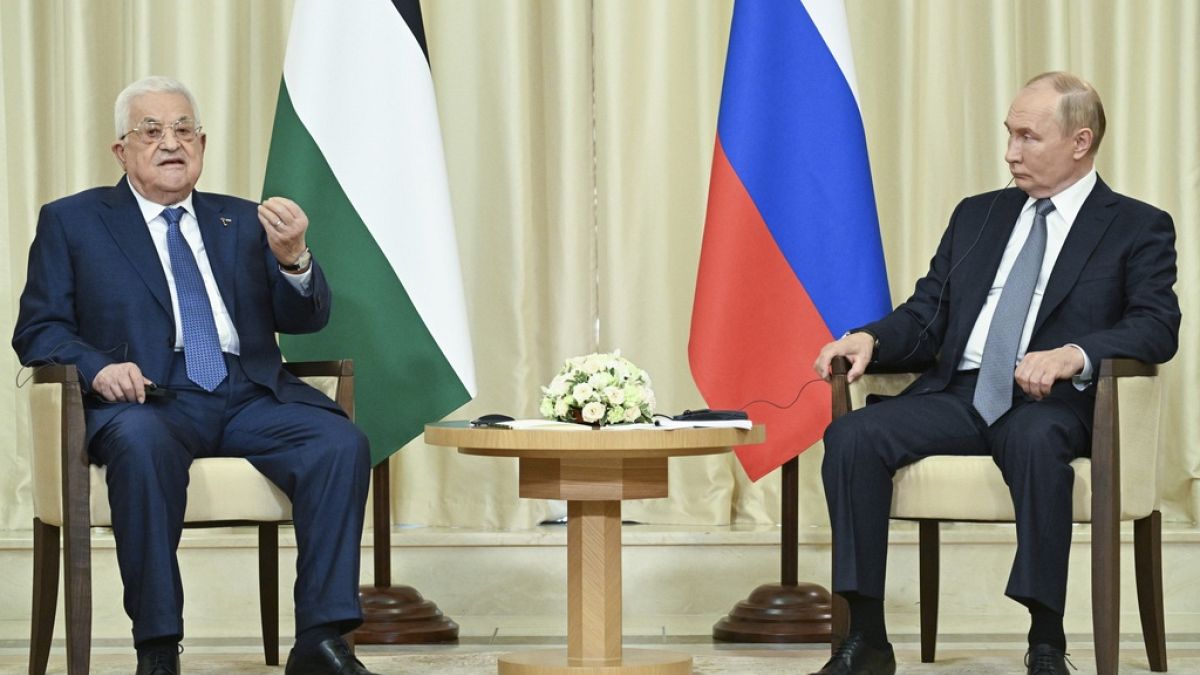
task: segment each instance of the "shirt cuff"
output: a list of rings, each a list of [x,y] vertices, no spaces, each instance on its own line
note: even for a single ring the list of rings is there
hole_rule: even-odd
[[[1072,343],[1065,345],[1078,349],[1084,360],[1084,366],[1081,372],[1073,377],[1072,381],[1077,390],[1082,391],[1091,386],[1093,379],[1093,366],[1085,350],[1081,347]]]
[[[311,296],[311,289],[312,267],[311,262],[309,268],[302,273],[298,274],[289,273],[281,269],[280,271],[282,275],[291,286],[297,290],[302,296],[307,297]]]

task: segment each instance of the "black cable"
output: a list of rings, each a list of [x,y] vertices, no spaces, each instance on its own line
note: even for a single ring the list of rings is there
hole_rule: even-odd
[[[29,364],[22,364],[15,375],[15,386],[20,388],[29,383],[40,370],[47,367],[61,365],[72,365],[60,362],[53,358],[58,351],[69,345],[76,344],[103,354],[110,354],[122,349],[121,361],[128,361],[128,343],[123,343],[106,350],[98,350],[81,340],[73,339],[58,344],[45,356],[34,360]],[[21,377],[25,370],[29,371],[28,375],[23,381]]]
[[[902,362],[913,356],[919,348],[923,339],[927,336],[932,325],[940,314],[941,302],[952,275],[966,259],[979,242],[988,223],[995,204],[1003,193],[1014,181],[1014,176],[1005,186],[996,192],[985,214],[984,220],[975,239],[958,260],[952,264],[941,285],[935,305],[935,312],[921,329],[912,350],[898,360]]]

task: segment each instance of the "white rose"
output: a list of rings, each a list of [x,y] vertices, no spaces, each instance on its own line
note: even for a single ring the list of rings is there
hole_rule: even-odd
[[[603,389],[603,398],[609,403],[616,406],[621,406],[625,401],[625,395],[623,389],[613,386],[608,386]]]
[[[641,412],[637,406],[631,406],[624,409],[624,421],[632,423],[637,421],[641,417]]]
[[[554,400],[549,397],[544,397],[541,402],[539,410],[540,414],[545,418],[549,418],[553,416],[554,412]]]
[[[592,387],[589,383],[584,382],[575,385],[572,391],[572,396],[576,402],[585,403],[592,398],[594,392]]]
[[[606,411],[605,406],[598,402],[593,401],[582,407],[582,414],[583,420],[588,423],[595,423],[604,418]]]
[[[570,408],[569,398],[563,397],[554,402],[553,407],[553,413],[555,418],[564,418],[568,415]]]

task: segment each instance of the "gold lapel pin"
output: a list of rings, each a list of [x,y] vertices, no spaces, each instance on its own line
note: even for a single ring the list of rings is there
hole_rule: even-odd
[[[228,227],[231,223],[231,219],[229,218],[223,217],[219,217],[220,222],[221,222],[224,227]]]

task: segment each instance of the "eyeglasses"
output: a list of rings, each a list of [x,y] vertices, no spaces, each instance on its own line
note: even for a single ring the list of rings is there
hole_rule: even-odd
[[[159,143],[165,139],[167,129],[171,130],[178,141],[186,143],[192,141],[202,133],[202,126],[197,125],[195,121],[189,118],[182,118],[166,126],[157,120],[148,119],[144,120],[136,127],[123,134],[119,140],[124,140],[129,134],[137,133],[143,143],[150,145]]]

